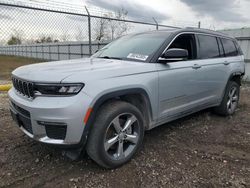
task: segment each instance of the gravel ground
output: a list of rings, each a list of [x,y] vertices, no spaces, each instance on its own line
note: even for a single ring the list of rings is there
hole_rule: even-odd
[[[86,156],[82,160],[76,161],[72,161],[62,156],[60,150],[55,149],[32,141],[19,130],[11,119],[8,109],[8,99],[6,95],[0,96],[0,187],[113,187],[142,187],[146,188],[159,187],[250,187],[250,88],[244,87],[242,90],[240,105],[235,115],[231,117],[221,117],[213,114],[208,110],[193,115],[166,125],[157,128],[146,133],[143,148],[134,158],[131,162],[116,170],[105,170],[101,168],[93,162]]]

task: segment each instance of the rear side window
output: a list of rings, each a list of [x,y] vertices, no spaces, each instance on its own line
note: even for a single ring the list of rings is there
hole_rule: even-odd
[[[218,46],[219,44],[220,57],[224,57],[225,55],[224,56],[224,51],[221,40],[219,39],[221,38],[217,38]]]
[[[217,41],[216,37],[205,35],[197,35],[199,47],[199,58],[201,59],[216,58],[220,57],[219,47]]]
[[[239,54],[237,49],[233,41],[229,39],[221,39],[224,49],[226,58],[227,57],[236,56]]]

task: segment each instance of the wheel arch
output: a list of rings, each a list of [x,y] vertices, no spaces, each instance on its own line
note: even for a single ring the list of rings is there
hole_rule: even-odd
[[[226,91],[226,89],[227,87],[229,82],[231,81],[235,81],[237,83],[241,86],[241,80],[244,75],[244,73],[240,72],[233,72],[233,74],[232,72],[228,78],[226,85],[225,84],[224,89],[221,97],[221,101],[224,96]]]
[[[241,80],[244,75],[244,73],[240,72],[232,72],[234,73],[230,73],[232,74],[230,75],[227,83],[230,81],[234,81],[240,85],[241,87]]]
[[[146,108],[143,110],[146,110],[142,112],[143,107],[139,108],[139,109],[143,114],[146,119],[145,125],[146,125],[145,129],[146,129],[153,117],[152,107],[150,99],[148,93],[142,88],[131,88],[129,89],[125,89],[109,92],[103,94],[97,98],[92,106],[92,110],[87,122],[86,122],[84,130],[82,137],[82,144],[85,145],[87,140],[88,135],[91,129],[96,116],[101,106],[107,102],[111,101],[112,100],[120,100],[131,103],[137,107],[139,106],[134,102],[133,101],[133,97],[131,96],[141,96],[141,98]]]

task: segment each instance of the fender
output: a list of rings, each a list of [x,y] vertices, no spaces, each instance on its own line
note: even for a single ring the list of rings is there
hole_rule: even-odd
[[[108,100],[111,99],[125,95],[132,94],[142,94],[146,99],[146,104],[149,110],[150,117],[152,118],[152,109],[149,97],[147,93],[144,89],[140,88],[132,88],[130,89],[120,90],[104,94],[103,96],[99,97],[93,106],[93,109],[87,122],[85,126],[81,140],[79,144],[78,145],[79,147],[83,147],[86,145],[87,141],[88,135],[91,129],[98,111],[98,110],[103,103]]]
[[[228,79],[227,83],[224,88],[223,93],[223,95],[221,97],[221,102],[222,100],[225,95],[226,89],[229,82],[234,76],[241,76],[241,80],[243,75],[244,77],[244,73],[237,71],[239,72],[235,72],[231,73]]]

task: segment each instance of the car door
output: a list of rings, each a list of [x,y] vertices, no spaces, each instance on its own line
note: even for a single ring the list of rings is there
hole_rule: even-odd
[[[221,42],[219,38],[215,36],[211,35],[203,34],[197,34],[196,37],[198,41],[198,56],[200,68],[196,73],[196,77],[198,78],[197,86],[198,85],[200,92],[201,101],[201,105],[206,105],[211,106],[220,103],[221,97],[225,88],[227,82],[230,69],[229,68],[230,61],[224,56],[224,50]]]
[[[190,111],[194,106],[199,94],[198,90],[197,79],[195,73],[199,68],[196,58],[197,54],[196,42],[194,34],[181,34],[175,38],[166,50],[173,48],[179,48],[188,50],[189,55],[188,60],[184,61],[170,62],[166,62],[158,63],[157,66],[159,77],[159,122],[164,121],[167,119],[174,119],[176,117],[190,113]]]
[[[220,40],[216,36],[205,34],[196,34],[198,50],[198,60],[200,67],[195,73],[195,78],[196,76],[197,81],[196,85],[199,90],[199,95],[200,105],[206,107],[215,105],[219,103],[221,98],[221,94],[225,87],[228,77],[228,71],[226,61],[224,57],[224,52]]]

